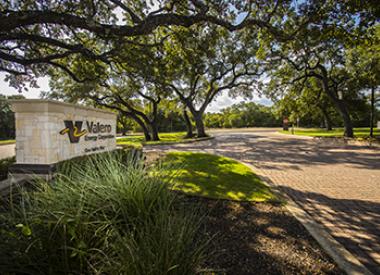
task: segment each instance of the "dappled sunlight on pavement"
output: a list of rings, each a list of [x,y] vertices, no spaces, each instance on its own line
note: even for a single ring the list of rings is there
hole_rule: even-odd
[[[330,234],[340,242],[375,274],[380,274],[380,150],[356,146],[322,145],[311,138],[278,134],[272,130],[258,129],[244,130],[238,130],[218,131],[212,132],[216,139],[190,144],[167,145],[143,148],[146,152],[153,151],[197,151],[218,154],[237,159],[253,165],[256,173],[270,183],[278,186],[291,197],[318,222],[324,226]]]

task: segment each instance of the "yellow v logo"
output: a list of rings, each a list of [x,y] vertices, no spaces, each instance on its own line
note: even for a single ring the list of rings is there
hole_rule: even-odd
[[[63,135],[67,133],[69,137],[71,143],[78,143],[80,139],[80,137],[86,134],[87,134],[87,130],[81,130],[83,122],[84,121],[75,121],[75,126],[73,122],[74,121],[65,120],[64,122],[66,128],[62,129],[60,132],[61,135]]]

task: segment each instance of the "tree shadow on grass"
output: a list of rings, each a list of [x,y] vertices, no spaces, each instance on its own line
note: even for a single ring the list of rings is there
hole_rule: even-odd
[[[175,176],[174,180],[175,184],[174,189],[183,191],[186,193],[200,195],[211,198],[240,200],[245,201],[263,201],[275,199],[268,186],[265,185],[258,176],[251,171],[250,168],[234,160],[219,156],[201,153],[171,153],[166,158],[166,168]]]

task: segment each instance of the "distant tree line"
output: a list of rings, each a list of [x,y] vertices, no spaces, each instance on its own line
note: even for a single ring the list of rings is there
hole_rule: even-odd
[[[316,99],[315,91],[305,90],[301,94],[290,92],[280,100],[276,101],[273,107],[273,111],[277,117],[284,117],[288,118],[290,124],[302,127],[320,127],[330,131],[334,127],[342,127],[344,124],[342,117],[329,98],[321,94]],[[350,115],[351,123],[353,127],[368,127],[371,120],[371,100],[369,99],[368,92],[362,90],[361,94],[357,92],[351,93],[350,97],[346,94],[346,104],[347,110]],[[374,108],[373,117],[374,121],[380,120],[380,112],[378,108]]]
[[[215,113],[206,113],[204,119],[205,128],[231,128],[254,127],[280,127],[282,122],[281,118],[277,116],[272,107],[266,106],[252,102],[242,102],[223,109]],[[158,114],[158,128],[159,132],[186,131],[185,118],[180,108],[176,108],[174,102],[166,102],[165,104],[167,108],[161,109]],[[134,120],[119,116],[118,123],[118,133],[126,133],[127,131],[138,132],[142,130]],[[196,129],[195,122],[190,118],[189,118],[192,130]]]
[[[205,127],[210,128],[235,128],[258,127],[281,127],[283,116],[287,117],[291,125],[302,127],[320,127],[330,130],[334,127],[341,127],[343,124],[341,117],[333,106],[327,105],[323,108],[315,107],[316,101],[307,103],[296,97],[292,98],[287,98],[277,101],[273,106],[267,106],[253,102],[242,102],[222,109],[218,112],[205,114],[204,121]],[[175,102],[166,101],[164,104],[165,108],[159,110],[158,115],[158,128],[159,132],[186,131],[185,119],[180,108],[176,107]],[[370,118],[370,104],[364,94],[362,97],[352,101],[348,106],[352,119],[353,127],[368,127],[368,122]],[[142,130],[134,120],[119,116],[118,123],[118,132],[125,133],[128,131],[135,132],[141,132]],[[376,109],[375,116],[375,121],[380,118],[380,112]],[[195,130],[195,123],[191,120],[192,129]]]
[[[242,103],[235,104],[229,107],[223,109],[219,112],[215,113],[207,113],[205,117],[205,123],[206,127],[211,128],[231,128],[254,127],[277,127],[281,126],[281,118],[277,117],[273,111],[273,107],[266,106],[252,102],[240,102]]]
[[[282,120],[285,115],[288,118],[291,125],[302,127],[320,127],[330,130],[334,127],[341,127],[343,124],[342,118],[332,105],[327,103],[322,107],[315,106],[322,101],[305,102],[298,98],[292,98],[286,97],[285,99],[277,101],[274,105],[270,106],[263,105],[252,102],[242,102],[223,109],[219,112],[215,113],[207,113],[205,117],[205,125],[209,128],[232,128],[255,127],[278,127],[282,126]],[[371,111],[371,105],[364,93],[361,97],[351,101],[347,106],[352,118],[352,123],[354,127],[367,127],[370,120]],[[380,111],[376,108],[374,116],[375,121],[380,119]]]
[[[0,94],[0,140],[13,139],[15,138],[15,116],[13,112],[11,111],[11,107],[9,101],[11,99],[20,99],[25,97],[21,95],[7,96]]]

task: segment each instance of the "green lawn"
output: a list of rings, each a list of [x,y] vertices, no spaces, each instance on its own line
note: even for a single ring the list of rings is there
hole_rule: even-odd
[[[117,144],[120,145],[124,145],[134,147],[140,147],[145,144],[154,144],[167,143],[186,142],[190,142],[194,140],[197,140],[197,138],[189,139],[183,139],[186,134],[185,132],[175,132],[173,133],[163,133],[159,134],[160,137],[160,141],[153,141],[145,142],[144,136],[140,134],[132,135],[119,139],[117,139]],[[15,140],[0,140],[0,145],[11,144],[15,143]]]
[[[178,190],[191,195],[198,195],[218,199],[226,199],[240,201],[256,201],[258,202],[276,200],[275,196],[271,191],[269,187],[263,183],[259,177],[248,167],[232,159],[215,155],[202,153],[180,152],[172,152],[167,154],[162,163],[163,168],[167,170],[169,175],[173,177],[173,189]]]
[[[15,140],[0,140],[0,145],[12,144],[15,143]]]
[[[333,130],[329,131],[319,128],[295,128],[294,133],[294,134],[298,135],[309,136],[313,136],[318,137],[316,136],[325,137],[342,137],[344,132],[344,128],[334,128]],[[370,137],[369,136],[370,129],[368,128],[354,128],[354,133],[355,137],[362,138]],[[380,129],[375,128],[374,131],[374,135],[378,137],[380,136]],[[287,134],[291,134],[291,128],[289,128],[289,131],[284,131],[282,130],[279,132]]]
[[[150,141],[146,142],[144,136],[142,135],[132,135],[118,139],[117,140],[117,144],[119,145],[123,145],[137,147],[141,147],[142,145],[149,144],[173,143],[182,142],[190,142],[194,140],[197,140],[197,138],[187,139],[183,139],[186,134],[185,132],[176,132],[172,133],[159,133],[160,141]]]

